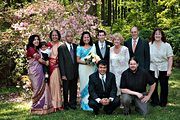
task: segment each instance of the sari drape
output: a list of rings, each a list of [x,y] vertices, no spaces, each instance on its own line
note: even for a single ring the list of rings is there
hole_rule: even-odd
[[[32,98],[32,102],[31,113],[34,114],[47,114],[53,112],[54,110],[52,105],[51,96],[48,85],[49,84],[45,83],[45,78],[44,76],[42,64],[40,64],[38,60],[32,57],[28,60],[28,75],[30,79],[31,80],[33,93]]]
[[[89,65],[79,64],[79,70],[78,68],[79,73],[80,85],[80,91],[81,99],[80,103],[81,109],[85,110],[89,110],[92,111],[93,109],[89,107],[88,102],[89,102],[88,98],[89,96],[88,87],[89,79],[89,75],[95,72],[96,68],[96,66],[94,65]],[[84,60],[87,56],[88,56],[90,52],[92,52],[96,54],[95,46],[94,45],[88,49],[83,48],[83,46],[78,46],[77,51],[77,57],[78,55],[83,62]]]
[[[58,56],[57,58],[58,52],[58,47],[60,46],[60,42],[57,43],[53,45],[50,43],[48,43],[52,45],[50,45],[51,49],[51,53],[49,59],[49,66],[50,78],[49,82],[50,90],[52,97],[52,103],[54,108],[59,108],[60,110],[62,106],[62,102],[61,87],[61,81],[62,83],[61,79],[60,72],[58,65]]]

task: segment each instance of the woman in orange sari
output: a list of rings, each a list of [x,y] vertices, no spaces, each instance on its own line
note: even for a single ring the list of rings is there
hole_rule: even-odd
[[[48,43],[48,47],[51,48],[51,53],[49,59],[49,73],[50,75],[49,80],[50,78],[49,82],[50,90],[52,97],[52,103],[55,111],[60,110],[62,110],[62,100],[61,95],[62,97],[61,92],[61,82],[60,71],[58,65],[58,56],[57,58],[58,52],[58,47],[61,45],[60,40],[61,36],[59,31],[58,30],[54,30],[50,32],[50,36],[51,42]]]

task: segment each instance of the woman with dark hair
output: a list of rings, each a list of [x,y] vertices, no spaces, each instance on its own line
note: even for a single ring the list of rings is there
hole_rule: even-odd
[[[170,44],[166,42],[166,38],[164,32],[159,28],[158,28],[154,30],[151,37],[149,45],[150,47],[150,73],[154,78],[156,82],[156,87],[151,97],[152,102],[150,103],[154,106],[160,105],[160,106],[164,107],[167,105],[168,91],[168,82],[169,76],[170,76],[172,72],[171,73],[173,61],[173,52],[172,48]],[[159,99],[158,92],[158,79],[160,82],[160,87],[161,85],[160,93],[160,97]]]
[[[89,75],[93,73],[94,71],[95,73],[96,65],[94,64],[89,63],[91,62],[87,62],[87,58],[89,57],[91,53],[96,54],[96,49],[94,44],[93,43],[91,36],[89,32],[83,32],[81,37],[80,44],[77,48],[77,63],[79,63],[79,71],[80,87],[81,101],[80,105],[81,103],[81,108],[84,110],[91,110],[93,109],[88,106],[88,100],[89,94],[88,89]]]
[[[41,52],[39,51],[40,43],[40,37],[37,35],[33,35],[29,37],[29,39],[27,47],[27,51],[28,67],[28,75],[31,81],[32,85],[33,94],[32,98],[32,102],[31,113],[34,114],[47,114],[53,112],[54,109],[53,108],[51,101],[51,97],[49,89],[47,83],[45,83],[45,76],[44,76],[42,64],[48,65],[48,62],[44,61],[41,57]]]
[[[61,87],[61,80],[60,71],[58,65],[58,48],[62,43],[60,41],[61,36],[59,31],[57,30],[53,30],[50,32],[50,36],[49,36],[51,41],[48,43],[48,47],[51,49],[51,53],[49,59],[49,75],[50,73],[49,82],[50,90],[52,97],[52,103],[55,110],[55,111],[63,109],[62,108]]]

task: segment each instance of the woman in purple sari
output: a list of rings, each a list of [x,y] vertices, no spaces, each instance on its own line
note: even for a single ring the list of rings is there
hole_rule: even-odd
[[[29,39],[27,47],[27,51],[28,67],[28,74],[32,84],[32,88],[33,92],[32,101],[31,113],[34,114],[47,114],[53,112],[54,109],[53,109],[50,92],[47,83],[45,83],[45,76],[44,76],[42,64],[48,65],[48,62],[44,61],[41,57],[41,52],[40,54],[39,49],[40,39],[38,35],[33,35],[29,37]]]

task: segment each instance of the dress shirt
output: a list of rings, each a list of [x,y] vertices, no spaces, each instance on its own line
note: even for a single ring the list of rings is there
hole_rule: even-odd
[[[104,78],[103,77],[104,81],[105,83],[106,81],[106,74],[103,75],[99,73],[99,77],[102,81],[102,75]],[[96,101],[99,103],[101,99],[100,98],[96,98]],[[110,101],[113,101],[114,99],[115,98],[109,97]]]
[[[102,81],[102,75],[104,78],[103,77],[104,81],[105,83],[106,81],[106,74],[103,75],[99,73],[99,77]]]
[[[98,41],[99,48],[101,49],[102,47],[103,46],[103,48],[104,48],[106,44],[105,41],[103,42]],[[102,45],[102,44],[103,44],[103,45]]]
[[[132,49],[134,45],[134,39],[132,39]],[[139,36],[136,40],[136,47],[139,39]]]
[[[71,45],[73,50],[73,46],[71,42],[71,44],[66,42],[65,43],[66,45],[69,51],[70,51],[70,47]]]
[[[135,73],[130,70],[130,68],[129,68],[122,73],[120,87],[122,89],[130,89],[130,90],[142,93],[146,92],[146,87],[148,83],[150,86],[154,84],[154,80],[148,72],[149,71],[147,71],[144,69],[140,67],[138,67],[136,72]]]

